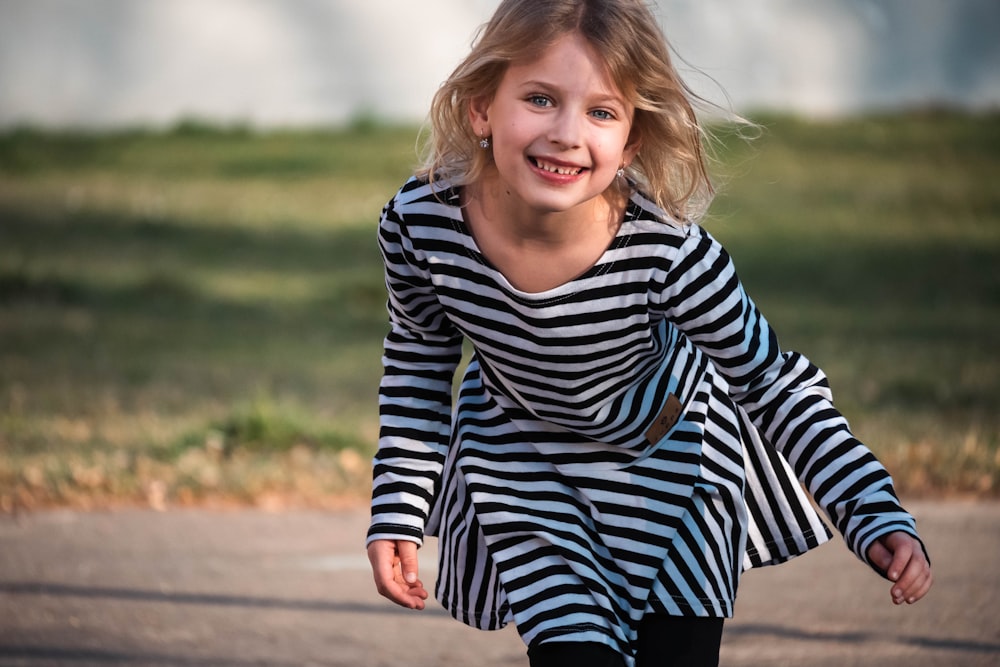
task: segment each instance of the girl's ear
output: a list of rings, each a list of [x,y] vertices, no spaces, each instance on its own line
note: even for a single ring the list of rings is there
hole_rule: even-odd
[[[641,146],[640,142],[638,140],[629,142],[624,148],[622,158],[622,163],[627,166],[631,164],[638,154]]]
[[[622,161],[624,165],[630,165],[640,151],[641,145],[641,140],[640,133],[633,127],[628,140],[623,150]]]
[[[483,97],[478,97],[472,99],[469,104],[469,118],[471,126],[478,136],[483,137],[487,137],[491,135],[489,120],[490,99]]]

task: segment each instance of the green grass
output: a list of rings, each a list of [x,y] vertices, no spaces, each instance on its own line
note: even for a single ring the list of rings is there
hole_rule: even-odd
[[[165,479],[171,496],[180,482],[170,468],[144,474],[144,461],[175,462],[188,448],[224,439],[222,469],[232,468],[229,458],[238,451],[279,458],[271,468],[281,468],[288,451],[370,450],[376,429],[376,391],[385,321],[383,287],[373,228],[381,207],[412,168],[414,131],[399,129],[368,133],[131,133],[97,136],[16,133],[0,138],[0,493],[11,504],[123,495],[112,479],[135,477],[127,493],[142,496],[143,487]],[[67,478],[66,460],[92,466],[109,451],[120,464],[93,489]],[[245,480],[232,479],[207,493],[244,495]],[[338,493],[344,482],[335,474],[319,486],[323,493]],[[24,469],[34,472],[43,485],[25,485]]]
[[[836,123],[808,123],[786,118],[762,119],[767,131],[751,150],[740,144],[723,150],[729,180],[714,208],[712,227],[735,257],[746,286],[777,329],[784,345],[804,352],[829,373],[838,406],[849,416],[856,430],[888,464],[904,491],[911,493],[942,491],[995,495],[1000,485],[1000,364],[996,332],[1000,326],[1000,128],[999,116],[924,115],[875,117]]]
[[[0,507],[7,509],[52,503],[179,502],[290,496],[315,505],[349,494],[363,494],[377,427],[376,394],[385,321],[383,287],[374,234],[378,211],[412,169],[415,129],[366,127],[351,131],[255,133],[185,125],[166,133],[65,134],[18,131],[0,135]],[[748,289],[778,331],[784,345],[804,352],[829,373],[838,403],[860,435],[887,462],[904,492],[997,495],[1000,488],[1000,362],[995,351],[1000,305],[1000,117],[925,114],[816,123],[781,117],[761,118],[766,132],[751,144],[725,137],[718,148],[723,187],[706,223],[733,254]]]

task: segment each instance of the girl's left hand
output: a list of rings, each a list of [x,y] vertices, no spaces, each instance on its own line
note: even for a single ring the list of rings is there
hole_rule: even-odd
[[[894,604],[913,604],[925,596],[934,581],[930,566],[920,542],[908,533],[897,531],[882,536],[869,548],[868,555],[871,562],[882,569],[893,584],[891,588],[891,595]]]
[[[418,577],[418,548],[416,543],[405,540],[383,540],[373,540],[367,549],[378,593],[399,605],[412,609],[423,610],[429,595]]]

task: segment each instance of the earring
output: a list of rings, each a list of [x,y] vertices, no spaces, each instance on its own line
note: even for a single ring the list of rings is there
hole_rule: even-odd
[[[485,136],[480,139],[479,143],[479,147],[484,150],[489,149],[490,145],[490,138]]]
[[[625,170],[624,165],[618,169],[616,173],[617,178],[622,179],[626,178],[625,177]]]

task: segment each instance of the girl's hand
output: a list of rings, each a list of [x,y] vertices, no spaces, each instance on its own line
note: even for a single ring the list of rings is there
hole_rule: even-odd
[[[898,605],[903,603],[912,604],[922,598],[929,590],[934,580],[922,546],[918,540],[904,532],[892,532],[879,538],[869,549],[868,554],[870,561],[885,571],[887,576],[893,583],[891,594],[893,603]]]
[[[418,576],[417,545],[413,542],[402,540],[375,540],[369,545],[367,550],[372,569],[377,590],[383,596],[401,606],[412,609],[422,610],[425,606],[424,602],[429,596]]]

